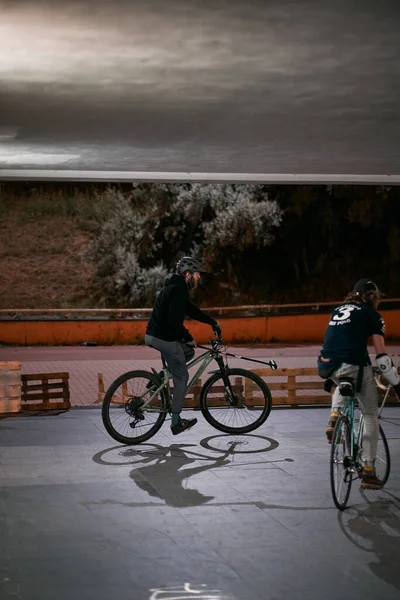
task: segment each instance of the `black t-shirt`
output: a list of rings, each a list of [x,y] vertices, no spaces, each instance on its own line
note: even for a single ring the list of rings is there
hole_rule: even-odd
[[[368,339],[372,335],[376,334],[384,336],[385,330],[384,322],[382,317],[370,304],[354,303],[349,302],[341,305],[334,310],[332,314],[327,328],[325,334],[321,357],[328,358],[355,365],[370,364],[367,347]]]

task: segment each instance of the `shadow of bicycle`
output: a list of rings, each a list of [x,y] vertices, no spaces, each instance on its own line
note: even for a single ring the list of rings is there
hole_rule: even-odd
[[[292,459],[282,459],[275,461],[268,461],[261,459],[257,461],[243,462],[243,455],[251,455],[274,451],[279,445],[276,440],[264,436],[252,435],[235,436],[227,435],[217,435],[202,439],[199,444],[207,453],[197,451],[198,444],[173,443],[167,446],[163,446],[159,444],[142,444],[138,447],[129,447],[119,446],[106,449],[93,456],[93,460],[98,464],[109,465],[125,465],[133,467],[128,474],[137,487],[143,490],[152,498],[157,498],[164,501],[169,506],[178,508],[204,505],[216,498],[211,495],[204,494],[197,489],[189,486],[188,481],[194,476],[215,469],[258,464],[264,465],[268,462],[280,462]],[[235,457],[240,454],[242,460],[236,464]],[[248,504],[252,502],[242,502]]]
[[[369,568],[376,576],[400,590],[399,562],[400,550],[400,498],[388,492],[381,490],[378,500],[370,501],[366,492],[362,493],[365,503],[361,505],[356,505],[338,514],[339,525],[344,534],[352,543],[363,551],[371,553],[372,559],[369,563]]]

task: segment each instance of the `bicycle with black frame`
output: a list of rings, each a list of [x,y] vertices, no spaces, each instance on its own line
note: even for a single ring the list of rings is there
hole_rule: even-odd
[[[211,342],[211,347],[198,346],[206,351],[188,363],[188,368],[199,366],[189,382],[186,390],[187,394],[214,360],[218,368],[207,372],[211,375],[201,387],[200,396],[200,409],[206,421],[219,431],[232,434],[244,434],[253,431],[261,426],[269,416],[272,404],[271,394],[268,386],[261,377],[249,370],[229,367],[227,358],[228,356],[268,365],[273,370],[277,369],[276,361],[272,360],[265,362],[228,353],[219,336]],[[162,356],[162,371],[137,370],[124,373],[112,383],[105,394],[102,405],[102,418],[105,428],[111,437],[122,444],[132,445],[147,441],[159,431],[171,409],[172,388],[170,383],[172,376]]]

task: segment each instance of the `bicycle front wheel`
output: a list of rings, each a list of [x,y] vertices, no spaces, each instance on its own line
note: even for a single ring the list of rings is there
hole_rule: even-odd
[[[128,445],[138,444],[151,438],[161,427],[166,417],[167,404],[164,389],[158,394],[144,407],[146,403],[160,384],[160,380],[152,373],[145,371],[132,371],[122,375],[113,382],[105,394],[102,406],[102,418],[104,426],[110,436],[118,442]]]
[[[350,430],[348,418],[344,416],[340,416],[337,421],[333,432],[331,449],[330,464],[330,477],[332,496],[336,507],[340,510],[344,510],[347,504],[351,489],[352,482],[353,468],[350,444]]]
[[[379,435],[376,454],[375,466],[376,474],[380,481],[384,484],[388,481],[390,473],[391,463],[390,454],[387,440],[384,431],[379,423]],[[361,463],[362,447],[364,431],[364,420],[362,426],[362,433],[360,446],[359,453],[359,459]]]
[[[227,376],[230,382],[230,387],[225,385],[222,374],[218,372],[205,382],[201,392],[200,401],[200,408],[206,421],[218,430],[226,433],[241,434],[250,432],[261,426],[267,419],[271,410],[272,402],[270,390],[262,378],[250,371],[238,368],[227,369]]]

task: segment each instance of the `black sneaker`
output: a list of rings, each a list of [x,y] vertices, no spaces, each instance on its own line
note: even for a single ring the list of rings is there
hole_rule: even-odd
[[[179,422],[175,425],[171,425],[171,430],[173,435],[176,435],[181,433],[189,429],[194,426],[197,422],[196,418],[192,419],[179,419]]]

